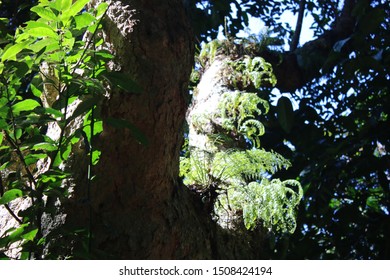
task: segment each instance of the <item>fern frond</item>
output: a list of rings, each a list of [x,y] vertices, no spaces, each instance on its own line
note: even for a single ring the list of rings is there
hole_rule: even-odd
[[[259,121],[254,119],[250,119],[245,121],[244,121],[242,125],[239,128],[239,132],[246,136],[252,143],[254,147],[259,148],[260,146],[260,136],[261,136],[265,133],[265,129],[263,124]]]
[[[264,179],[260,182],[252,182],[243,188],[237,188],[232,191],[230,195],[231,206],[235,209],[240,209],[242,206],[244,222],[247,229],[254,229],[261,221],[264,227],[271,228],[281,232],[294,232],[296,226],[295,211],[302,197],[302,189],[298,181],[290,180],[282,182],[278,178],[271,181]],[[298,187],[297,192],[287,186],[291,184]]]
[[[210,176],[210,168],[211,162],[213,158],[213,154],[207,151],[200,150],[191,148],[190,151],[190,157],[186,158],[182,158],[180,162],[180,175],[183,179],[184,184],[189,185],[200,187],[202,189],[208,188],[212,183],[212,179]]]
[[[250,139],[257,144],[258,140],[254,137],[258,137],[264,134],[264,127],[258,119],[257,121],[258,116],[268,112],[269,108],[269,104],[254,93],[247,93],[236,91],[223,94],[219,104],[219,108],[222,127],[227,130],[238,132]],[[259,104],[263,109],[261,111]]]
[[[222,167],[224,170],[223,176],[219,177],[222,181],[226,181],[245,182],[253,180],[261,180],[266,176],[273,173],[282,168],[288,168],[290,165],[289,161],[285,159],[279,154],[258,149],[252,149],[254,150],[239,151],[233,150],[216,153],[212,162],[211,172],[216,176],[221,173]]]

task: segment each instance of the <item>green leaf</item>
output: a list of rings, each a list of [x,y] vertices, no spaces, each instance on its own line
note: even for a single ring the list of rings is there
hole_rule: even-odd
[[[35,85],[31,83],[30,86],[31,91],[35,97],[41,98],[40,97],[42,93],[42,91],[38,89]]]
[[[26,233],[20,236],[25,240],[32,241],[33,241],[38,231],[38,229],[33,229],[35,230],[31,230],[31,231]]]
[[[72,4],[72,0],[64,0],[60,1],[61,3],[60,7],[60,11],[64,12],[65,11],[69,9]]]
[[[16,238],[10,238],[10,235],[7,236],[7,234],[15,232],[18,229],[14,227],[11,228],[5,231],[5,233],[0,240],[0,248],[6,248],[4,247],[9,246],[9,244],[17,241],[19,241],[14,239]]]
[[[97,150],[94,150],[92,153],[92,165],[96,165],[99,161],[101,155],[101,151]]]
[[[50,37],[47,37],[40,40],[29,46],[29,49],[35,52],[36,53],[40,52],[39,53],[43,54],[42,51],[44,49],[46,55],[51,52],[59,50],[60,48],[58,40],[54,40],[54,39]]]
[[[109,51],[105,50],[101,50],[96,52],[95,51],[94,56],[102,57],[100,58],[104,59],[112,59],[114,58],[114,54],[113,56]]]
[[[16,44],[12,46],[7,49],[6,50],[1,57],[1,61],[10,60],[14,60],[16,59],[16,55],[22,51],[30,42],[31,41],[24,41],[24,42]]]
[[[7,162],[6,162],[0,166],[0,171],[7,169],[11,164],[11,162],[9,161]],[[1,146],[1,150],[2,149],[6,148],[6,146]]]
[[[104,79],[105,78],[110,82],[112,86],[115,86],[120,88],[130,93],[141,93],[142,91],[141,87],[128,76],[127,74],[119,72],[105,72],[103,75]]]
[[[21,147],[22,149],[29,148],[37,144],[46,142],[49,143],[55,144],[56,142],[50,138],[50,137],[38,134],[39,135],[35,135],[30,138],[26,139],[21,145]],[[38,131],[37,133],[39,133]],[[29,154],[31,154],[30,152]]]
[[[39,143],[35,145],[30,149],[33,150],[41,150],[51,152],[51,151],[55,151],[57,148],[58,147],[54,144],[52,143],[42,142],[44,143]]]
[[[61,156],[61,153],[57,153],[55,158],[53,162],[53,167],[59,167],[60,164],[62,164],[63,160]]]
[[[63,47],[67,47],[70,51],[72,49],[75,43],[75,38],[66,39],[66,37],[63,41]]]
[[[9,129],[9,125],[8,124],[4,119],[0,119],[0,129],[3,130],[7,130]]]
[[[32,28],[27,30],[26,33],[34,37],[40,38],[43,37],[49,37],[58,40],[59,37],[57,33],[50,29],[42,27],[35,27],[37,28]]]
[[[103,2],[99,4],[96,10],[97,10],[96,17],[98,18],[103,15],[106,11],[109,5],[107,4],[109,3]]]
[[[63,16],[64,18],[69,17],[73,17],[77,15],[85,6],[90,0],[77,0],[68,10],[63,12]]]
[[[31,99],[27,99],[13,105],[12,108],[12,112],[15,114],[17,114],[21,112],[22,111],[30,111],[41,105],[35,100]]]
[[[57,17],[51,9],[47,9],[40,6],[36,6],[31,8],[31,11],[35,13],[40,17],[44,19],[54,21],[58,21],[58,19]],[[77,0],[76,2],[78,2]]]
[[[38,107],[34,109],[34,112],[40,115],[46,114],[51,115],[56,118],[62,118],[64,116],[62,112],[53,108]]]
[[[69,174],[61,171],[53,170],[48,170],[39,176],[40,180],[41,181],[45,183],[50,182],[55,182],[66,178]]]
[[[23,192],[19,189],[13,189],[6,191],[0,199],[0,205],[2,205],[6,204],[15,199],[23,196]]]
[[[17,77],[19,77],[21,78],[26,76],[30,71],[30,65],[28,64],[24,61],[19,61],[21,62],[15,61],[16,62],[11,63],[15,65],[14,67],[17,69],[15,73]]]
[[[38,21],[29,21],[26,23],[27,25],[25,29],[27,32],[30,28],[31,29],[39,27],[49,29],[53,31],[54,31],[52,27],[48,24],[44,22]]]
[[[20,240],[21,238],[22,233],[23,235],[25,228],[30,224],[23,224],[16,228],[11,228],[5,232],[8,234],[8,233],[10,234],[3,239],[0,239],[0,248],[5,247],[7,244],[16,242]]]
[[[16,128],[14,133],[13,136],[14,140],[20,139],[20,138],[23,134],[23,130],[20,128]]]
[[[129,129],[132,135],[139,143],[144,145],[148,145],[148,140],[146,136],[136,127],[132,124],[125,120],[121,119],[117,119],[109,117],[106,121],[107,124],[115,128],[120,129],[125,129],[123,128]]]
[[[283,129],[286,133],[290,133],[293,125],[294,119],[294,114],[292,105],[290,99],[284,96],[282,96],[278,101],[276,109],[277,113],[277,117],[280,124]]]
[[[76,28],[79,29],[87,28],[96,18],[95,17],[88,13],[83,13],[83,14],[75,16]]]
[[[373,196],[369,196],[366,201],[366,205],[374,211],[379,213],[381,210],[380,205],[380,201],[377,197]]]
[[[42,154],[29,154],[26,156],[25,157],[25,161],[26,165],[29,165],[37,163],[40,159],[43,159],[48,157],[48,154],[44,153],[40,153]]]

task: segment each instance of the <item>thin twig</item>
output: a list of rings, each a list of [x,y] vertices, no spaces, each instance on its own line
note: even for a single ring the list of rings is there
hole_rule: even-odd
[[[24,223],[19,218],[8,205],[9,204],[4,204],[4,206],[11,216],[20,224]],[[2,178],[0,175],[0,196],[3,196],[4,194],[4,188],[2,180]]]
[[[19,224],[23,224],[23,222],[13,211],[7,204],[4,204],[4,206],[9,213]]]
[[[13,140],[10,135],[6,132],[4,133],[6,138],[6,139],[11,145],[17,155],[23,166],[26,172],[26,174],[30,182],[30,186],[28,187],[31,191],[33,189],[32,186],[37,187],[37,183],[34,177],[26,163],[25,158],[23,154],[20,149],[19,145],[13,141]]]

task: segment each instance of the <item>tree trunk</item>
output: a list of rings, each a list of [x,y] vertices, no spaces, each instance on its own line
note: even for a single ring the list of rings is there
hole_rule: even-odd
[[[229,237],[230,233],[218,227],[204,211],[198,198],[178,182],[179,164],[179,155],[183,139],[183,128],[187,106],[186,97],[189,77],[193,62],[194,50],[191,31],[181,0],[162,1],[158,0],[124,0],[113,2],[104,25],[106,40],[116,54],[117,62],[116,68],[127,74],[143,89],[140,94],[117,91],[112,91],[102,107],[101,114],[104,121],[110,118],[126,120],[139,129],[147,138],[147,144],[140,144],[129,130],[114,128],[106,124],[97,144],[102,153],[100,161],[94,172],[97,176],[92,186],[89,204],[83,200],[83,182],[76,182],[75,201],[68,209],[67,224],[87,228],[90,224],[92,236],[91,252],[98,253],[97,257],[121,259],[171,259],[248,258],[258,257],[260,251],[248,243],[253,236]]]

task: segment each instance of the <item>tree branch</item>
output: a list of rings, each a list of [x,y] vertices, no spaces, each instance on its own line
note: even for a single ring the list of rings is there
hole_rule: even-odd
[[[335,43],[350,36],[354,31],[354,27],[356,23],[356,18],[352,15],[352,11],[358,0],[345,0],[344,5],[339,17],[335,21],[332,28],[316,39],[305,44],[301,47],[289,52],[283,53],[278,53],[266,51],[260,55],[272,64],[278,81],[276,87],[283,92],[293,92],[303,86],[314,78],[321,75],[320,71],[332,50]]]
[[[306,4],[306,0],[301,0],[299,5],[299,9],[297,21],[295,30],[294,35],[292,41],[290,45],[290,52],[295,51],[298,46],[301,32],[302,28],[302,25],[304,14]]]
[[[8,205],[6,202],[5,204],[3,204],[6,209],[13,218],[20,224],[24,223],[19,218]],[[0,175],[0,196],[1,198],[4,194],[5,190],[3,184],[2,178]]]

